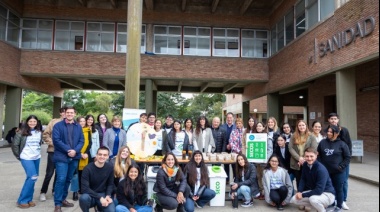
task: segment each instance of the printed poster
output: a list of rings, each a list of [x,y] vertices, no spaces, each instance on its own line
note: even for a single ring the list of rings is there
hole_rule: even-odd
[[[267,142],[268,138],[267,133],[254,133],[248,134],[247,132],[246,137],[246,147],[247,147],[246,151],[246,155],[249,162],[260,163],[267,163]]]

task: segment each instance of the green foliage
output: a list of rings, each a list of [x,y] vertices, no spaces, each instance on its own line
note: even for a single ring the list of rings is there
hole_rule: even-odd
[[[191,103],[187,109],[187,116],[195,121],[200,115],[204,115],[210,120],[214,117],[216,116],[221,117],[222,115],[222,105],[224,101],[225,103],[225,95],[223,94],[194,94],[190,101]]]
[[[26,120],[28,116],[33,115],[34,115],[41,121],[42,125],[47,125],[50,121],[52,119],[52,115],[51,115],[44,111],[40,110],[37,110],[33,111],[29,111],[23,112],[22,116],[22,120]]]
[[[31,111],[43,111],[51,116],[52,116],[53,102],[53,97],[46,94],[28,91],[24,92],[23,105],[22,110],[23,108],[23,113]]]

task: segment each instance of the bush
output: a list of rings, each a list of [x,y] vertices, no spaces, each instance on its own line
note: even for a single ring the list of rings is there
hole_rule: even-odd
[[[24,121],[26,120],[28,116],[33,115],[34,115],[41,121],[42,125],[47,125],[50,121],[52,118],[53,117],[49,114],[43,111],[31,111],[25,112],[27,111],[23,112],[22,116],[22,120]]]

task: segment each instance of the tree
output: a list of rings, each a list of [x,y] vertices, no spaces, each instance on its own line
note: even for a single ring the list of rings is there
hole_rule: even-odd
[[[43,111],[52,116],[53,102],[53,97],[46,94],[34,92],[32,91],[25,91],[24,94],[22,112],[27,112],[34,111],[38,110]]]
[[[191,103],[188,109],[187,113],[188,117],[193,119],[193,120],[197,119],[200,115],[202,115],[206,116],[209,120],[216,116],[221,117],[222,113],[222,105],[224,101],[225,103],[225,95],[223,94],[195,94],[191,99]]]

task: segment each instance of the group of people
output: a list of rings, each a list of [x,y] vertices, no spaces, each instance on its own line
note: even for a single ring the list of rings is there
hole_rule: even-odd
[[[299,205],[306,210],[313,207],[320,211],[324,211],[336,201],[336,206],[329,208],[338,212],[341,208],[346,209],[348,171],[351,152],[351,141],[347,129],[338,125],[339,117],[335,112],[329,115],[329,125],[326,131],[327,136],[322,136],[322,126],[320,122],[314,122],[310,133],[306,121],[298,120],[294,133],[286,122],[280,130],[274,117],[270,117],[266,125],[249,116],[245,129],[242,118],[237,118],[235,122],[233,113],[227,113],[225,124],[221,124],[219,117],[213,117],[211,126],[205,116],[200,116],[194,125],[191,119],[186,119],[182,129],[182,122],[168,115],[164,123],[157,119],[155,113],[142,113],[139,122],[148,124],[155,130],[157,141],[157,150],[155,154],[164,156],[158,172],[154,188],[157,206],[155,210],[159,212],[165,209],[192,212],[195,207],[201,208],[217,195],[208,187],[209,181],[208,174],[202,153],[212,153],[231,152],[237,154],[236,163],[231,165],[233,176],[228,176],[227,181],[232,178],[230,198],[243,200],[242,207],[252,207],[254,198],[263,200],[282,211],[285,205],[291,202]],[[127,137],[120,117],[116,116],[109,122],[105,114],[100,114],[95,125],[94,116],[78,117],[75,121],[76,111],[72,106],[60,109],[61,118],[52,120],[43,133],[37,116],[30,115],[13,140],[12,149],[14,154],[21,162],[27,176],[17,203],[19,208],[28,208],[36,205],[33,201],[34,186],[39,174],[40,152],[42,141],[48,144],[48,159],[45,178],[41,190],[40,201],[45,201],[49,183],[55,171],[53,188],[55,212],[60,212],[62,207],[74,207],[67,199],[70,182],[74,200],[78,200],[82,210],[87,211],[94,206],[103,211],[152,211],[152,202],[147,195],[147,187],[143,178],[145,164],[137,163],[132,159],[130,150],[127,146]],[[268,137],[267,148],[268,162],[263,164],[249,163],[246,156],[246,133],[266,133]],[[192,151],[190,162],[185,165],[179,165],[177,159],[184,152]],[[295,178],[298,190],[293,197],[293,182]],[[76,178],[72,179],[76,172],[79,187],[73,189]],[[230,169],[228,164],[225,169],[228,174]]]

